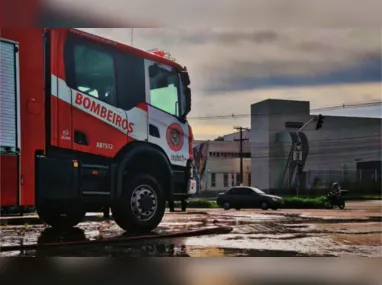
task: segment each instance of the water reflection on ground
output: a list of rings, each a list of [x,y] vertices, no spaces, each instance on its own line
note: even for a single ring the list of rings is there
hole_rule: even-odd
[[[173,213],[167,214],[157,230],[149,235],[161,236],[166,233],[188,231],[211,226],[216,222],[233,227],[233,231],[228,234],[181,238],[162,238],[153,240],[137,241],[122,241],[110,243],[103,243],[104,240],[115,239],[121,240],[133,236],[124,232],[111,220],[103,220],[83,222],[76,228],[63,232],[59,232],[41,225],[7,226],[1,227],[0,246],[39,244],[39,248],[20,251],[0,252],[0,256],[48,256],[83,257],[103,256],[118,257],[147,257],[151,256],[162,257],[209,257],[232,256],[268,257],[321,256],[379,256],[382,248],[381,239],[381,217],[380,212],[369,212],[363,210],[335,211],[326,212],[314,211],[298,213],[283,211],[273,212],[208,210],[186,213]],[[98,240],[97,244],[84,244],[73,246],[64,246],[46,247],[51,243],[64,243]]]

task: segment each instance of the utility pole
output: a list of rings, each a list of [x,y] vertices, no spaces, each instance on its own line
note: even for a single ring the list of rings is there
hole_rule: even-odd
[[[243,130],[247,130],[248,132],[248,128],[244,128],[240,126],[241,127],[234,127],[234,129],[239,130],[240,134],[240,139],[234,139],[235,141],[239,141],[240,143],[240,184],[242,184],[244,179],[243,178],[243,171],[244,173],[243,166],[243,142],[248,140],[248,138],[243,138]]]
[[[301,173],[303,169],[302,160],[302,145],[299,137],[298,136],[298,141],[296,144],[293,154],[293,160],[297,162],[297,168],[298,166],[297,173],[297,180],[296,193],[297,198],[299,194],[300,178],[300,173]],[[296,134],[299,136],[299,133]]]
[[[293,160],[297,162],[297,177],[296,194],[298,198],[299,193],[300,183],[300,175],[303,171],[302,156],[302,144],[299,133],[314,121],[316,122],[316,128],[314,129],[318,130],[322,128],[324,118],[325,117],[320,114],[316,116],[313,117],[304,124],[301,128],[296,131],[297,138],[298,140],[295,147],[293,154]]]

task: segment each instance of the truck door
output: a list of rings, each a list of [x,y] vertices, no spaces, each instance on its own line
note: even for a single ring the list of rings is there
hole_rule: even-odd
[[[20,130],[20,111],[19,74],[18,47],[17,43],[0,38],[0,152],[0,179],[1,183],[0,190],[0,206],[17,206],[19,201],[20,181],[19,177],[20,161],[21,132]]]
[[[50,107],[51,115],[50,113],[51,141],[51,145],[61,148],[72,149],[73,147],[72,130],[72,118],[71,95],[69,87],[67,86],[66,79],[65,67],[63,63],[64,53],[64,45],[67,32],[65,30],[57,29],[52,29],[46,32],[46,41],[49,47],[51,62],[50,66],[51,74],[51,88]]]
[[[148,76],[149,88],[147,102],[149,102],[148,112],[149,122],[149,132],[148,141],[161,147],[166,153],[172,165],[186,166],[188,158],[190,157],[188,141],[189,133],[188,125],[179,119],[179,115],[181,111],[181,95],[182,89],[179,74],[172,68],[167,66],[159,65],[146,59],[145,63]],[[150,67],[155,65],[155,69]]]
[[[129,127],[126,112],[119,108],[118,109],[116,67],[115,58],[116,54],[112,47],[97,41],[88,39],[74,32],[69,32],[64,45],[65,53],[64,58],[66,78],[66,83],[70,89],[72,109],[72,126],[73,150],[94,154],[110,157],[114,157],[119,150],[127,143],[127,135]]]

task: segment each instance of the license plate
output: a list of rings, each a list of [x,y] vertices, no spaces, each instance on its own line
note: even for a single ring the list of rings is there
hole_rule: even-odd
[[[188,194],[195,194],[197,189],[195,188],[197,188],[196,185],[196,180],[190,179],[188,183]]]

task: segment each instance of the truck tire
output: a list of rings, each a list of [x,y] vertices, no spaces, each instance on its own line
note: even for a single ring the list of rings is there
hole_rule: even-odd
[[[61,230],[65,230],[71,228],[75,226],[82,221],[86,214],[85,210],[80,207],[73,207],[69,209],[59,209],[58,207],[54,207],[50,205],[41,205],[37,207],[37,213],[41,220],[53,228]]]
[[[166,204],[161,185],[153,176],[145,174],[141,174],[136,176],[127,182],[121,195],[112,207],[112,214],[117,225],[126,231],[131,232],[149,232],[156,228],[162,220],[165,212]]]

